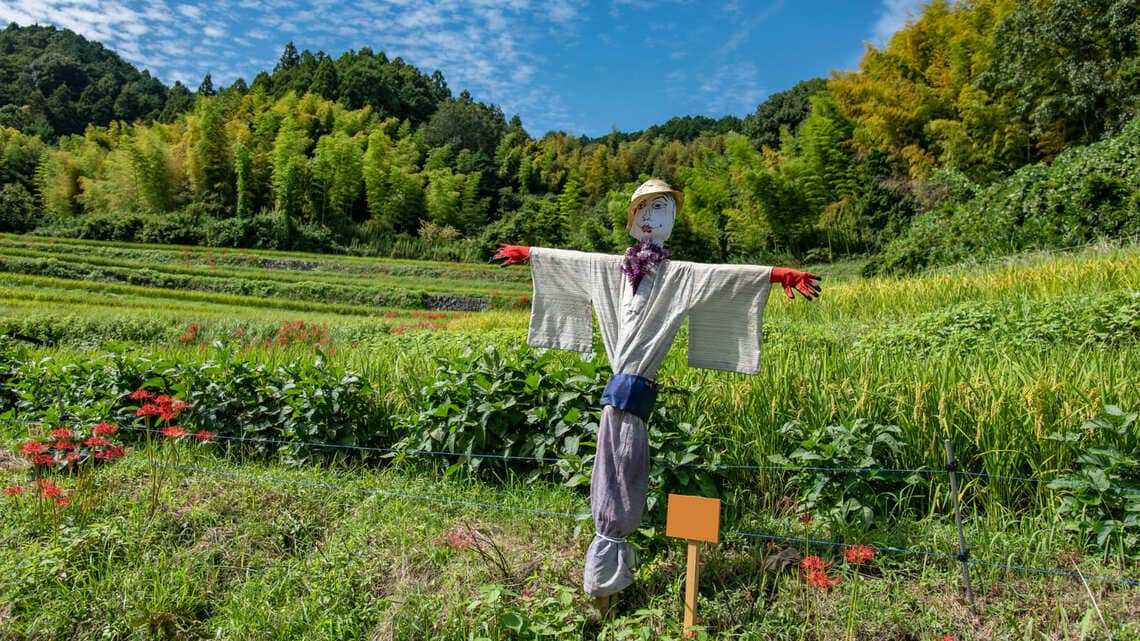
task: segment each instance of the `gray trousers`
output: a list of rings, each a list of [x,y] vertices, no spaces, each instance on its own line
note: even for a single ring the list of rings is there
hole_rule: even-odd
[[[635,415],[607,405],[603,409],[598,434],[596,456],[591,478],[591,507],[596,534],[588,550],[584,570],[584,590],[593,597],[602,597],[617,593],[632,584],[635,561],[634,551],[623,539],[635,531],[641,523],[648,486],[649,448],[645,421]]]

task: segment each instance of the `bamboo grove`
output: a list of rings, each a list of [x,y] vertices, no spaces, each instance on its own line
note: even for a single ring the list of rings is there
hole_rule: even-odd
[[[1022,224],[1005,194],[1073,182],[1077,191],[1049,212],[1066,233],[1035,233],[996,252],[1136,233],[1136,127],[1127,125],[1140,111],[1140,15],[1129,0],[935,0],[881,48],[868,45],[858,70],[812,79],[772,96],[744,118],[679,117],[636,134],[616,132],[594,139],[556,131],[534,138],[519,120],[462,92],[455,98],[439,71],[427,76],[401,60],[365,49],[333,58],[288,46],[274,70],[216,91],[207,75],[195,96],[178,84],[149,118],[88,125],[83,133],[55,137],[9,126],[0,130],[1,230],[103,239],[327,251],[460,260],[484,260],[498,241],[610,251],[626,246],[622,208],[635,182],[653,175],[685,188],[687,200],[671,244],[679,257],[723,261],[773,259],[824,260],[843,255],[884,253],[870,268],[919,268],[912,255],[931,253],[919,242],[931,229],[960,227],[980,210],[1008,209],[990,224]],[[17,124],[35,105],[0,109],[0,124]],[[1050,173],[1058,157],[1091,148],[1062,175]],[[3,35],[13,39],[21,29],[10,25]]]

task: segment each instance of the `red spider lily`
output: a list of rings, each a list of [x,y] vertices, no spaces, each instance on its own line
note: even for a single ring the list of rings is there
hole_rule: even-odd
[[[190,408],[190,405],[184,401],[180,400],[174,400],[171,404],[171,409],[175,412],[181,412],[185,410]]]
[[[954,641],[954,639],[952,635],[951,634],[947,634],[943,637],[942,641]]]
[[[55,503],[56,507],[65,507],[71,503],[71,499],[61,497],[56,499]]]
[[[64,460],[69,463],[73,463],[78,461],[82,458],[80,454],[73,451],[74,452],[69,452],[64,456]]]
[[[198,323],[190,323],[189,326],[189,330],[192,332],[196,332],[200,329]]]
[[[813,570],[808,574],[807,581],[810,585],[823,589],[827,589],[839,583],[842,577],[839,576],[829,577],[824,570]]]
[[[58,441],[52,445],[52,449],[59,450],[71,450],[75,449],[75,445],[72,441],[62,440]]]
[[[92,448],[97,448],[106,446],[110,444],[110,441],[98,436],[91,436],[82,443],[87,447]]]
[[[41,479],[35,482],[38,486],[40,490],[40,495],[45,498],[54,498],[62,496],[63,492],[63,489],[50,480],[45,479]]]
[[[152,394],[148,391],[143,389],[139,389],[129,395],[130,399],[138,401],[148,400],[152,398]]]
[[[799,520],[803,523],[807,524],[813,522],[813,515],[810,513],[804,513],[799,516]]]
[[[170,438],[180,438],[188,435],[190,432],[179,426],[168,426],[161,429],[160,433],[165,437]]]
[[[29,456],[34,456],[47,450],[46,446],[42,443],[30,439],[29,441],[25,442],[21,448],[22,453]]]
[[[99,451],[95,452],[95,459],[110,461],[124,457],[126,452],[124,446],[111,446]]]
[[[65,428],[59,428],[51,432],[50,437],[54,439],[68,439],[75,438],[76,434],[72,430]]]
[[[92,431],[95,436],[111,436],[118,432],[118,428],[114,424],[108,423],[99,423],[93,427]]]
[[[200,442],[206,442],[214,440],[217,436],[217,434],[206,430],[202,430],[194,434],[194,437]]]
[[[159,416],[162,412],[162,407],[153,403],[145,403],[135,411],[136,416]]]
[[[832,562],[824,562],[819,556],[808,556],[803,558],[801,564],[804,569],[810,572],[821,572],[832,566]]]
[[[54,463],[54,459],[51,454],[37,454],[33,459],[33,464],[37,466],[45,466],[50,465]]]
[[[154,397],[153,402],[159,405],[169,405],[173,400],[171,396],[164,394]]]
[[[869,546],[860,544],[849,547],[845,552],[845,557],[847,562],[857,565],[861,565],[868,562],[874,557],[875,549]]]
[[[472,533],[467,529],[458,527],[451,529],[436,543],[455,548],[464,549],[472,547],[475,542]]]
[[[18,495],[24,492],[24,488],[19,485],[14,485],[4,488],[3,492],[5,496],[13,496]]]
[[[159,417],[163,420],[168,422],[177,418],[177,413],[170,408],[171,407],[164,406],[159,413]]]

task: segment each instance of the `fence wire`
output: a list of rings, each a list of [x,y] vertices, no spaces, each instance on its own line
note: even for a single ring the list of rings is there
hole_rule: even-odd
[[[393,458],[399,456],[424,457],[437,457],[472,460],[528,463],[552,466],[565,461],[570,463],[575,459],[481,453],[452,452],[411,448],[404,449],[353,445],[324,442],[221,435],[211,437],[215,440],[234,443],[243,443],[349,451],[386,455]],[[800,466],[745,464],[709,464],[694,462],[675,464],[663,458],[652,458],[651,463],[665,464],[675,469],[686,468],[715,471],[823,472],[838,473],[905,475],[948,475],[952,470],[940,468],[849,467],[835,466]],[[1046,479],[955,470],[966,477],[1050,485],[1054,488],[1106,490],[1102,486],[1092,483],[1057,478]],[[120,430],[141,433],[162,434],[160,429],[120,426]],[[1124,488],[1107,488],[1125,496],[1140,495],[1140,489]],[[27,426],[36,422],[5,420],[10,424]]]
[[[130,464],[164,468],[197,474],[203,474],[256,482],[275,483],[307,488],[358,493],[390,498],[478,509],[489,509],[571,519],[581,521],[591,518],[589,513],[570,513],[484,502],[411,494],[371,488],[291,479],[182,465],[157,463],[132,459],[123,459]],[[1053,569],[1037,568],[985,561],[942,552],[885,546],[873,546],[876,551],[962,562],[975,566],[1009,571],[1070,578],[1135,587],[1140,587],[1140,579],[1099,576]],[[949,474],[950,470],[938,469],[748,466],[734,466],[728,469],[768,469],[780,471],[835,471],[871,473],[887,472],[900,473]],[[733,530],[725,530],[724,535],[749,539],[815,545],[838,548],[848,548],[855,544],[817,539]],[[292,446],[301,445],[320,446],[392,453],[408,453],[388,448],[372,448],[325,443],[308,443],[270,439],[255,439],[217,436],[213,438],[237,441],[279,444]],[[958,471],[969,476],[1043,482],[1039,479],[1027,479]],[[482,455],[424,451],[423,454],[483,458]],[[128,427],[119,429],[160,434],[162,430]],[[530,457],[510,457],[531,462],[537,459]],[[661,526],[658,524],[645,522],[642,526]],[[28,424],[27,422],[5,421],[11,424]],[[484,458],[494,459],[496,455],[489,455]]]

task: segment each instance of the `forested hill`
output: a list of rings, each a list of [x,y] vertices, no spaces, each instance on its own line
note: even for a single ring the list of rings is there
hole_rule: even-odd
[[[553,131],[536,138],[519,121],[463,92],[454,97],[443,78],[366,48],[332,57],[287,46],[275,68],[217,90],[207,75],[195,92],[176,84],[163,102],[133,116],[93,110],[82,115],[97,125],[96,113],[115,121],[54,141],[55,131],[13,117],[52,113],[36,101],[43,91],[80,101],[100,83],[113,84],[112,74],[58,72],[73,84],[32,86],[36,75],[21,75],[28,107],[3,107],[0,132],[0,230],[111,239],[334,251],[467,260],[485,259],[499,241],[615,252],[627,245],[623,211],[636,182],[654,175],[685,189],[687,200],[669,245],[679,257],[721,261],[791,261],[870,253],[873,269],[914,269],[935,262],[975,257],[931,245],[931,230],[957,230],[940,241],[989,253],[1065,245],[1140,232],[1140,176],[1136,167],[1140,105],[1140,18],[1135,0],[935,0],[882,48],[869,47],[857,71],[806,81],[772,96],[744,117],[680,116],[641,132],[613,132],[596,140]],[[41,51],[0,49],[33,67],[52,63],[54,29],[8,27],[3,42],[45,40]],[[82,71],[88,62],[50,67]]]
[[[150,120],[159,116],[167,105],[169,92],[166,86],[145,71],[140,72],[112,51],[73,32],[48,26],[19,27],[10,23],[0,34],[0,125],[39,135],[48,141],[61,135],[82,133],[88,124],[107,125],[113,120]]]

